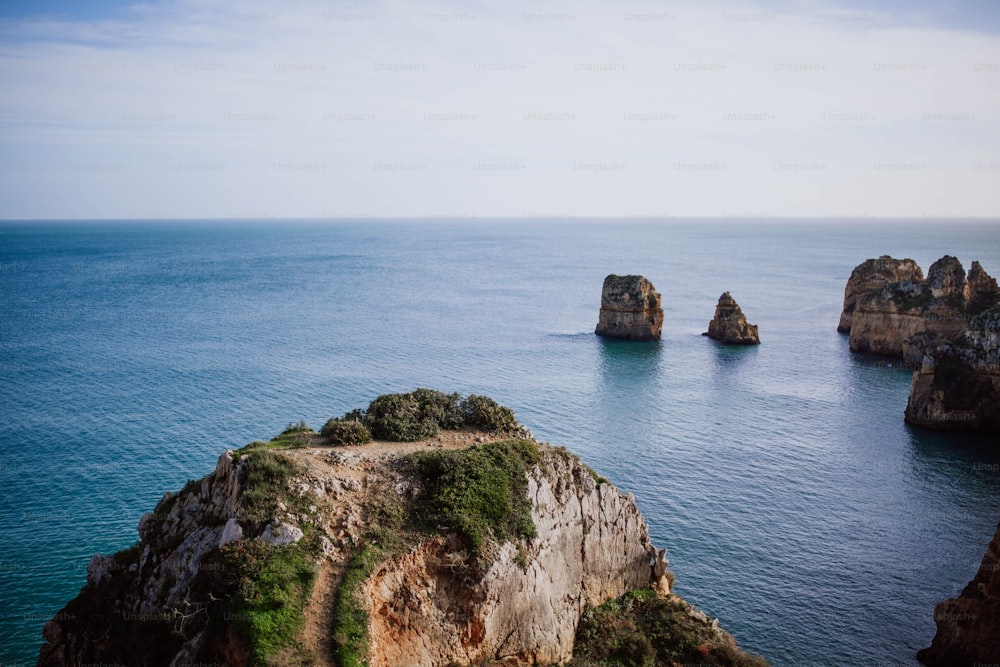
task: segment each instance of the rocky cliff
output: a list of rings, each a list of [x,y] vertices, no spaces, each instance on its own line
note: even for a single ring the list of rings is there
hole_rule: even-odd
[[[755,345],[760,343],[757,325],[749,324],[740,307],[728,292],[724,292],[719,298],[713,319],[709,322],[708,331],[704,335],[726,344],[737,345]]]
[[[330,439],[300,424],[268,443],[259,442],[221,456],[213,474],[165,497],[139,524],[140,542],[123,552],[93,558],[82,592],[46,625],[38,665],[97,663],[176,665],[191,663],[243,664],[380,665],[561,664],[574,659],[578,627],[585,612],[624,595],[645,594],[675,603],[643,616],[651,637],[676,637],[658,647],[665,660],[727,664],[762,664],[737,650],[729,636],[670,593],[672,579],[663,550],[656,550],[635,502],[564,450],[539,443],[513,421],[511,412],[486,399],[421,391],[378,398],[366,412],[353,412],[333,424],[354,423],[361,432],[391,424],[405,434],[417,424],[422,429],[412,442],[371,441],[359,446],[329,447]]]
[[[632,275],[620,276],[612,274],[606,277],[603,284],[600,314],[595,333],[602,336],[640,341],[660,340],[664,318],[661,296],[655,289],[650,281],[642,276]]]
[[[905,279],[888,283],[867,293],[858,292],[850,326],[850,349],[854,352],[866,352],[903,357],[908,363],[919,364],[926,352],[935,346],[953,341],[963,332],[972,313],[968,310],[969,286],[964,269],[956,257],[946,256],[933,263],[924,281]],[[905,269],[909,271],[909,260],[903,260]],[[912,271],[914,276],[919,276],[919,266]]]
[[[968,327],[957,340],[939,345],[928,351],[920,367],[913,375],[905,416],[906,422],[934,429],[1000,432],[1000,305],[996,305],[972,318]]]
[[[851,332],[853,315],[859,298],[878,292],[891,283],[905,282],[920,283],[924,278],[920,267],[911,259],[896,260],[886,254],[876,259],[868,259],[853,270],[846,286],[843,307],[837,331],[847,333]]]
[[[1000,663],[1000,523],[989,545],[977,573],[957,598],[949,599],[935,606],[934,615],[937,631],[930,647],[920,651],[917,656],[920,661],[932,667],[942,667],[986,665]]]

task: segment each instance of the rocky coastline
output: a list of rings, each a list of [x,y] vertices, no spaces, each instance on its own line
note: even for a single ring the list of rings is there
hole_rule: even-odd
[[[950,667],[956,665],[987,665],[1000,663],[1000,522],[988,546],[977,573],[958,597],[941,602],[934,608],[934,619],[938,629],[930,646],[920,651],[917,656],[920,661],[930,667]]]

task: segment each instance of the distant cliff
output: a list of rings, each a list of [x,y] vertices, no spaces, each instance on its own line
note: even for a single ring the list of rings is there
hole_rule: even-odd
[[[502,665],[591,664],[602,656],[631,654],[638,664],[764,664],[742,652],[716,624],[670,593],[672,579],[663,550],[655,549],[636,503],[565,450],[534,442],[509,411],[486,398],[421,390],[377,398],[367,409],[330,420],[321,433],[294,424],[276,439],[222,454],[213,473],[164,498],[139,524],[140,542],[114,555],[93,557],[82,592],[45,626],[39,666],[90,663],[173,665],[202,662],[232,665]],[[628,635],[619,638],[613,630],[577,635],[610,612]],[[405,442],[369,441],[371,433],[392,433]],[[331,447],[346,437],[360,445]]]
[[[601,307],[595,333],[602,336],[640,341],[660,340],[664,318],[661,296],[655,289],[651,282],[642,276],[632,275],[620,276],[612,274],[605,278],[602,290]]]
[[[918,653],[918,660],[931,667],[970,667],[1000,663],[1000,523],[987,549],[977,573],[957,598],[947,600],[938,604],[934,611],[934,619],[938,628],[932,644]]]
[[[838,329],[850,331],[850,351],[898,356],[919,369],[914,374],[905,416],[907,422],[927,428],[1000,432],[1000,337],[998,331],[1000,292],[996,281],[975,260],[967,274],[957,258],[945,255],[931,266],[925,279],[921,279],[921,269],[911,260],[897,260],[883,255],[878,261],[870,259],[855,268],[845,290],[845,302]]]
[[[858,292],[850,326],[850,349],[854,352],[868,352],[902,357],[909,363],[919,364],[925,353],[936,345],[953,341],[964,331],[968,321],[975,313],[968,309],[969,287],[964,269],[956,258],[946,255],[932,265],[925,280],[904,279],[887,283],[866,293]],[[909,265],[912,260],[903,260],[905,273],[912,268],[912,275],[919,276],[919,267]]]

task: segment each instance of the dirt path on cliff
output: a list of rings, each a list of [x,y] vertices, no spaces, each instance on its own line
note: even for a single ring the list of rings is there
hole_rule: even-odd
[[[316,667],[331,667],[335,666],[332,637],[333,613],[338,585],[343,573],[343,567],[337,567],[333,561],[325,559],[321,564],[316,576],[310,600],[304,613],[303,646]]]
[[[443,449],[463,449],[475,444],[502,439],[492,434],[470,429],[446,431],[429,440],[405,443],[376,441],[360,446],[336,447],[314,447],[283,452],[307,466],[308,478],[314,482],[323,480],[328,489],[334,479],[339,490],[335,493],[326,492],[316,496],[318,526],[332,544],[330,552],[322,558],[304,614],[304,622],[301,634],[302,654],[313,667],[331,667],[335,665],[332,631],[334,623],[334,609],[340,584],[351,556],[363,529],[363,509],[367,504],[369,489],[374,486],[382,464],[403,455],[419,451]]]

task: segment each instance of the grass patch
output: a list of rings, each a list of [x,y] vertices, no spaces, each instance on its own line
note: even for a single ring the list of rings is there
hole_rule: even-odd
[[[202,573],[197,589],[201,599],[212,600],[207,612],[209,633],[217,637],[231,636],[239,647],[244,647],[251,665],[271,665],[275,656],[295,645],[295,639],[304,621],[303,612],[309,599],[316,572],[314,539],[304,538],[298,543],[279,546],[257,541],[238,541],[227,544],[208,555],[202,564]],[[213,660],[232,659],[232,655],[205,656]],[[227,644],[223,641],[208,642],[218,650]]]
[[[309,446],[315,440],[316,432],[303,420],[296,424],[290,422],[282,432],[268,443],[273,447],[280,448],[303,448]]]
[[[536,443],[528,440],[508,440],[471,447],[464,450],[446,450],[414,453],[405,457],[404,463],[414,467],[416,478],[423,481],[423,490],[412,508],[414,523],[432,531],[443,528],[461,536],[468,548],[478,553],[490,537],[500,543],[512,538],[533,538],[537,534],[531,515],[531,502],[527,495],[526,471],[541,459]]]
[[[289,493],[288,486],[289,480],[300,471],[300,466],[287,457],[277,452],[264,448],[243,452],[241,467],[243,493],[240,499],[239,518],[247,533],[251,535],[258,534],[275,513],[279,499],[291,504],[297,500],[304,503],[299,495]]]
[[[661,598],[649,589],[627,593],[585,613],[578,626],[571,667],[621,666],[626,667],[666,667],[674,664],[761,667],[768,665],[762,658],[740,651],[733,642],[713,629],[710,622],[693,617],[688,604],[678,597]]]

